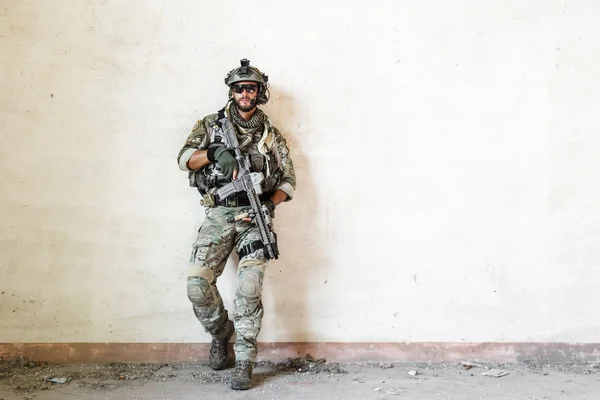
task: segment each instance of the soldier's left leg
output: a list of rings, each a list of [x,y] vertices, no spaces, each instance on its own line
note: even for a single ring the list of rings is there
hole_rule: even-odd
[[[238,267],[238,277],[234,303],[233,319],[237,336],[234,346],[236,361],[246,361],[255,362],[257,355],[257,338],[260,332],[263,314],[263,306],[261,300],[262,288],[265,270],[267,265],[267,260],[264,255],[264,250],[261,248],[244,255],[253,245],[257,245],[260,238],[259,231],[253,223],[240,224],[235,228],[238,232],[235,245],[236,252],[241,255]]]
[[[264,273],[267,263],[265,257],[255,258],[257,253],[241,258],[238,269],[238,281],[234,301],[234,322],[237,338],[233,348],[236,356],[236,360],[241,361],[247,360],[253,362],[257,359],[257,338],[260,332],[263,314],[263,307],[261,298]],[[263,249],[256,251],[262,253]]]
[[[234,302],[234,323],[237,336],[234,348],[236,360],[235,369],[230,380],[230,388],[237,390],[246,390],[251,388],[253,383],[253,368],[257,355],[257,338],[260,331],[263,312],[263,308],[261,300],[262,285],[266,261],[263,256],[256,253],[263,253],[262,249],[241,258],[238,269],[238,282]]]

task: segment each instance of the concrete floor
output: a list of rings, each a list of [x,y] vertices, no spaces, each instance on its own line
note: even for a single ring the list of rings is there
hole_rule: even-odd
[[[255,369],[256,387],[248,391],[239,392],[228,389],[227,380],[231,370],[214,372],[205,365],[110,364],[106,365],[43,365],[31,363],[0,364],[0,400],[24,399],[53,400],[74,398],[96,400],[129,399],[206,399],[370,399],[377,400],[402,398],[415,399],[600,399],[600,365],[533,365],[529,364],[491,365],[478,364],[473,367],[457,364],[409,364],[405,363],[385,364],[374,363],[330,364],[319,360],[295,359],[280,364],[262,363]],[[490,377],[481,374],[498,368],[509,373],[501,377]],[[65,383],[51,383],[52,378],[68,379]],[[416,375],[411,375],[409,371],[416,371]]]

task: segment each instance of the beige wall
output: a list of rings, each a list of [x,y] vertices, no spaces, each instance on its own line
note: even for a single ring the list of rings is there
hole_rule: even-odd
[[[553,3],[542,1],[348,1],[337,7],[318,1],[226,1],[0,0],[0,342],[180,342],[209,341],[192,314],[185,292],[185,273],[190,247],[203,216],[196,194],[176,165],[176,155],[195,120],[222,107],[227,96],[222,77],[245,56],[271,76],[272,100],[265,109],[290,142],[298,176],[297,199],[278,208],[276,222],[281,241],[281,258],[270,265],[264,290],[265,315],[261,341],[550,341],[597,342],[600,269],[600,152],[599,7],[595,1],[577,0]],[[230,307],[235,274],[229,267],[219,285]]]

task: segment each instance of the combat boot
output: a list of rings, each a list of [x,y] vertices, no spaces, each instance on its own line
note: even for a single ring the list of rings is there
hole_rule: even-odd
[[[228,343],[235,330],[234,326],[232,321],[227,321],[226,326],[227,332],[226,336],[222,339],[213,339],[211,345],[209,360],[209,366],[214,370],[221,370],[227,367],[228,361]]]
[[[246,390],[251,388],[252,384],[253,362],[248,360],[244,360],[242,361],[236,361],[235,365],[235,369],[231,378],[230,383],[230,387],[235,390]]]

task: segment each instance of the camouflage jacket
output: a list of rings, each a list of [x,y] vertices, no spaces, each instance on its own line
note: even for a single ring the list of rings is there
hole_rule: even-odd
[[[276,176],[277,182],[274,190],[281,190],[289,196],[287,200],[291,200],[294,196],[296,185],[296,181],[294,167],[290,156],[290,152],[285,139],[278,129],[273,126],[267,116],[265,121],[262,135],[258,145],[258,151],[266,157],[267,161],[267,165],[272,166],[267,170],[265,175]],[[218,113],[211,114],[196,122],[184,145],[180,151],[177,158],[180,169],[184,171],[190,171],[187,165],[187,163],[192,155],[196,150],[205,150],[214,139],[214,132],[211,126],[218,118]],[[248,151],[249,143],[242,147],[242,141],[240,141],[240,150],[244,153]],[[238,139],[241,138],[238,131]],[[237,125],[233,124],[237,129]]]

